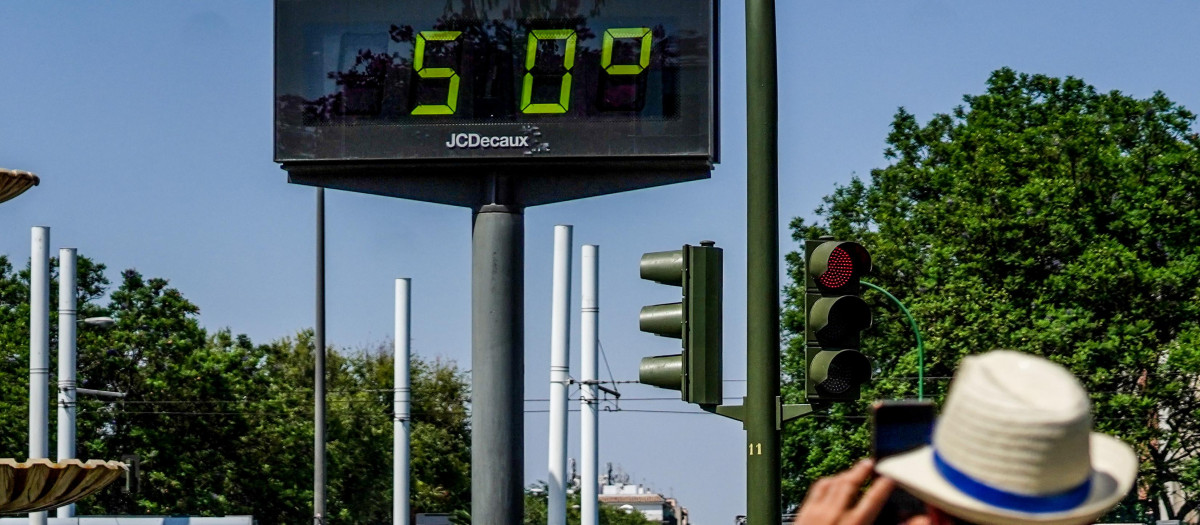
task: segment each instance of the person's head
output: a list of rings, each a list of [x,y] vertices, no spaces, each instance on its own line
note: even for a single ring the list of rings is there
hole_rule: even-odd
[[[1066,525],[1092,522],[1121,500],[1131,487],[1139,464],[1131,447],[1115,438],[1091,432],[1090,402],[1083,386],[1064,368],[1040,357],[1011,351],[996,351],[964,359],[953,381],[930,446],[881,460],[875,469],[929,505],[965,521],[982,525],[1017,524]]]

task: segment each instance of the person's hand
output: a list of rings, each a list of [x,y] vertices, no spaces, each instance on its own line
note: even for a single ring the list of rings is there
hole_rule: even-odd
[[[894,487],[894,481],[886,478],[879,478],[874,481],[869,489],[859,498],[859,490],[872,474],[873,464],[872,460],[862,460],[850,469],[836,475],[820,479],[810,489],[793,524],[799,525],[864,525],[873,523]]]

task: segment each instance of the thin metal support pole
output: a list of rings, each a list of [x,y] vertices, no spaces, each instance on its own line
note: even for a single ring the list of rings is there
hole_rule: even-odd
[[[410,502],[411,488],[410,475],[411,445],[410,441],[411,421],[410,411],[411,399],[410,363],[411,355],[411,279],[401,278],[395,280],[394,386],[393,457],[393,473],[394,477],[393,496],[393,525],[408,525],[411,511]]]
[[[325,312],[325,210],[324,187],[318,187],[316,197],[316,261],[315,290],[316,302],[315,306],[314,357],[314,462],[313,524],[320,525],[325,524],[326,508],[326,434],[325,414],[326,402],[325,379]]]

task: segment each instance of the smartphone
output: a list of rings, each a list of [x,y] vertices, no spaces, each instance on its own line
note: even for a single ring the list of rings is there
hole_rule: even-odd
[[[930,444],[935,417],[935,408],[931,401],[900,400],[898,401],[878,401],[872,407],[872,457],[878,460],[894,455],[906,452],[925,445]]]
[[[906,452],[931,443],[932,434],[935,417],[935,407],[930,401],[902,400],[900,401],[881,401],[874,403],[871,410],[872,438],[872,455],[877,461],[886,457]],[[876,525],[897,525],[906,522],[913,517],[925,512],[925,504],[901,488],[896,488],[882,507],[874,523]]]

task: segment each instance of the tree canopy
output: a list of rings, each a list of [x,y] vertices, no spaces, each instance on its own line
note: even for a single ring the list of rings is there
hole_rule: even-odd
[[[198,308],[162,278],[146,278],[132,269],[124,271],[119,285],[102,305],[108,283],[102,266],[83,256],[78,259],[79,317],[110,315],[117,321],[110,329],[81,328],[78,340],[79,386],[126,393],[122,401],[79,396],[77,426],[78,458],[116,460],[132,454],[140,457],[140,474],[131,493],[120,482],[78,503],[79,514],[180,514],[203,515],[252,514],[261,524],[291,524],[311,521],[313,436],[313,334],[309,330],[259,346],[227,329],[210,334],[197,323]],[[392,355],[384,344],[368,352],[329,348],[327,362],[328,508],[337,524],[391,523],[392,488]],[[413,512],[449,512],[469,506],[470,427],[468,418],[469,382],[454,363],[415,357],[411,360]],[[28,271],[16,273],[7,258],[0,255],[0,362],[0,407],[0,457],[26,458],[27,446],[29,306]],[[56,333],[56,312],[52,312],[52,338]]]
[[[1115,91],[1103,93],[1079,79],[1018,73],[1005,67],[992,73],[983,94],[965,96],[962,104],[923,123],[902,108],[895,114],[884,152],[890,164],[835,190],[817,211],[823,222],[794,219],[791,226],[796,241],[827,235],[861,242],[874,254],[875,272],[867,279],[896,295],[915,316],[925,341],[926,391],[940,401],[958,363],[966,355],[1003,347],[1045,356],[1069,368],[1091,392],[1095,429],[1120,437],[1135,447],[1142,461],[1136,488],[1112,517],[1130,520],[1179,519],[1200,504],[1200,402],[1195,389],[1200,372],[1200,136],[1193,130],[1195,115],[1158,92],[1143,100]],[[915,397],[917,366],[913,334],[894,306],[870,291],[864,293],[875,314],[875,325],[863,335],[863,349],[874,361],[876,375],[859,401],[789,425],[784,438],[785,499],[796,505],[813,479],[842,469],[868,452],[867,406],[872,399]],[[786,402],[803,402],[803,252],[787,255],[790,282],[784,294]],[[1158,502],[1167,502],[1168,514],[1158,515]]]

